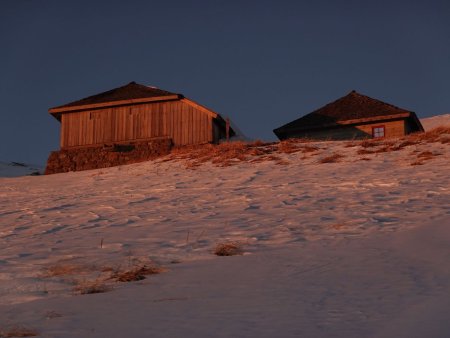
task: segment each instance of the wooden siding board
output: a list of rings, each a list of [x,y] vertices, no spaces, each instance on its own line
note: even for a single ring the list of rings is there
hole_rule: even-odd
[[[213,118],[200,109],[181,101],[155,102],[132,106],[122,106],[62,114],[61,125],[60,144],[62,148],[66,147],[79,146],[134,140],[147,138],[167,136],[172,138],[174,145],[183,145],[210,142],[214,141],[213,130]]]
[[[162,131],[163,136],[167,136],[168,134],[168,125],[167,114],[166,105],[162,105],[161,109],[162,119],[163,130]]]
[[[180,117],[180,126],[181,136],[180,140],[182,145],[186,145],[186,136],[185,129],[186,121],[186,116],[182,106],[179,103],[178,105],[178,109]]]
[[[183,141],[182,124],[182,112],[180,112],[178,106],[180,106],[176,104],[174,108],[175,108],[176,116],[176,124],[177,132],[176,132],[178,139],[178,143],[179,145],[183,145]]]
[[[407,131],[404,129],[404,120],[399,120],[397,121],[384,121],[373,123],[367,123],[359,125],[350,126],[346,125],[341,127],[306,131],[300,131],[294,135],[290,135],[289,137],[303,137],[324,140],[322,139],[338,140],[372,138],[372,127],[377,126],[385,126],[385,137],[400,137],[405,135]]]
[[[61,115],[61,120],[60,137],[60,148],[64,148],[66,145],[66,131],[65,133],[66,125],[66,117],[68,116],[63,115],[62,117]]]
[[[185,134],[186,117],[185,110],[184,110],[182,105],[180,104],[178,104],[178,109],[180,117],[180,124],[181,138],[180,140],[182,145],[186,145],[186,132]]]
[[[195,144],[199,143],[198,132],[198,124],[197,113],[192,109],[191,108],[192,120],[192,143]]]
[[[189,132],[190,144],[194,144],[195,143],[194,138],[195,137],[194,128],[195,125],[194,120],[193,111],[190,106],[189,109],[189,121],[190,119]]]
[[[212,117],[209,117],[208,130],[207,136],[208,135],[209,142],[214,142],[213,124],[213,120]]]

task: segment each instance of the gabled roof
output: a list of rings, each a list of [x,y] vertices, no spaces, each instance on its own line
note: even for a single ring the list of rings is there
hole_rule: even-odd
[[[174,93],[154,87],[142,85],[135,82],[131,82],[126,85],[72,102],[67,104],[48,109],[49,111],[57,120],[61,121],[61,114],[88,109],[92,109],[131,104],[159,101],[179,100],[201,111],[215,119],[220,125],[224,127],[226,122],[221,115],[199,104],[194,101],[184,97],[183,95]],[[230,136],[235,135],[234,129],[230,128]]]
[[[285,133],[291,131],[296,131],[329,127],[345,124],[350,124],[388,119],[405,118],[413,118],[421,126],[415,114],[415,113],[375,99],[369,97],[353,91],[346,95],[302,117],[284,125],[274,130],[275,134]]]
[[[136,103],[152,101],[166,100],[179,99],[184,97],[180,94],[177,94],[164,90],[135,83],[136,82],[130,82],[129,84],[98,94],[91,96],[60,106],[49,109],[49,112],[53,114],[83,109],[87,109],[132,103]]]

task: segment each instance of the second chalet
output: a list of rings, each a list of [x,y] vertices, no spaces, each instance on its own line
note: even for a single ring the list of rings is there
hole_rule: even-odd
[[[274,130],[274,132],[280,140],[291,138],[305,138],[323,140],[337,140],[394,137],[403,136],[410,133],[424,131],[422,126],[415,113],[352,91],[347,95],[312,112],[302,117],[284,125]]]

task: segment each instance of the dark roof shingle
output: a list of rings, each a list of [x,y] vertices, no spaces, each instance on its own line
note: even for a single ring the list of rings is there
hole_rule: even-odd
[[[172,93],[155,87],[151,87],[135,83],[136,82],[130,82],[129,84],[104,92],[75,101],[61,106],[55,107],[53,109],[76,106],[80,106],[125,100],[158,97],[170,96],[179,94]]]

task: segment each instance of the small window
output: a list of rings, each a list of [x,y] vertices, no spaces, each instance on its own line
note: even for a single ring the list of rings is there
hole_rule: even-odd
[[[372,136],[375,138],[380,138],[385,137],[385,127],[383,126],[375,126],[377,127],[372,127]]]

